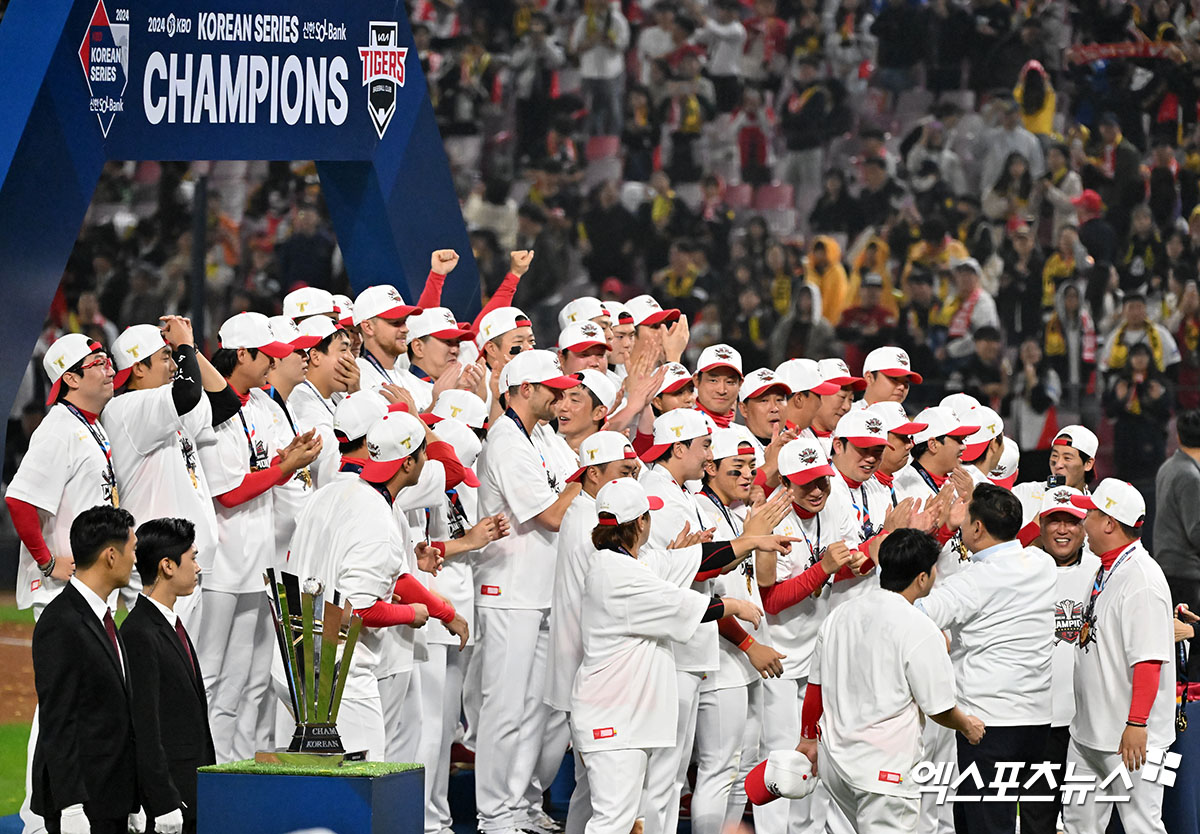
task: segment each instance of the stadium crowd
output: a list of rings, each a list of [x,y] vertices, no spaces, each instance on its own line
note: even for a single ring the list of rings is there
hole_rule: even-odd
[[[1014,831],[1016,803],[934,803],[909,776],[923,758],[983,777],[960,795],[995,794],[1003,763],[1025,756],[1103,778],[1124,765],[1133,797],[1118,809],[1127,832],[1162,831],[1163,790],[1139,768],[1175,739],[1175,649],[1200,601],[1192,530],[1200,484],[1200,146],[1192,58],[1200,58],[1200,18],[1192,5],[1034,2],[710,2],[416,2],[410,10],[417,49],[461,198],[485,306],[472,322],[440,304],[460,256],[439,248],[420,294],[382,285],[351,293],[312,163],[109,163],[10,419],[4,476],[7,506],[22,544],[17,601],[34,609],[39,716],[31,736],[27,831],[101,832],[141,823],[168,833],[195,826],[194,765],[245,758],[290,736],[260,573],[269,566],[318,577],[348,597],[367,625],[338,723],[348,749],[427,764],[426,832],[450,828],[446,780],[453,744],[474,751],[479,830],[559,832],[540,802],[570,743],[577,767],[567,831],[674,833],[684,793],[697,834],[740,820],[749,798],[761,831]],[[182,766],[170,757],[152,671],[157,609],[197,705]],[[73,676],[89,670],[133,706],[108,727],[106,768],[79,769],[93,741],[69,736]],[[1093,800],[1072,808],[1051,783],[1048,802],[1022,801],[1021,831],[1101,832],[1113,807]],[[191,332],[192,195],[198,173],[206,174],[210,209],[204,253],[208,332]],[[117,662],[63,666],[62,650],[78,619]],[[128,635],[105,619],[114,593],[139,615]],[[893,701],[861,702],[859,688],[877,682]]]

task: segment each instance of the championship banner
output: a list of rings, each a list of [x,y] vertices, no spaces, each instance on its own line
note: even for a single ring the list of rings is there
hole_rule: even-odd
[[[373,283],[391,283],[410,299],[420,295],[431,249],[455,248],[463,257],[444,293],[444,304],[468,320],[479,310],[478,275],[402,0],[347,0],[338,4],[255,0],[229,0],[215,5],[195,0],[12,0],[0,26],[0,109],[0,282],[7,302],[0,308],[0,326],[15,359],[0,370],[0,407],[8,411],[105,163],[110,160],[316,160],[322,190],[355,292]]]

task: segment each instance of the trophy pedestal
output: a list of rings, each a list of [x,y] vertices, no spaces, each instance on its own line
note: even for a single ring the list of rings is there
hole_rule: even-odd
[[[262,764],[272,764],[319,769],[338,766],[347,763],[365,762],[367,751],[343,752],[338,753],[294,752],[290,750],[278,750],[276,751],[260,751],[255,754],[255,762]]]

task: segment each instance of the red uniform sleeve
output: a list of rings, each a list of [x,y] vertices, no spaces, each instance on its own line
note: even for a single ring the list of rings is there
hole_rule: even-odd
[[[1018,540],[1023,547],[1028,547],[1040,534],[1040,526],[1034,521],[1032,521],[1020,530],[1018,534]]]
[[[417,305],[423,309],[428,309],[441,306],[441,296],[446,276],[437,273],[431,270],[426,279],[425,284]]]
[[[277,464],[273,464],[269,468],[248,473],[237,487],[215,497],[226,509],[231,509],[259,496],[271,488],[284,482],[287,478]]]
[[[635,452],[640,456],[650,449],[653,444],[653,434],[636,431],[632,445]]]
[[[478,333],[480,322],[485,315],[495,309],[502,307],[510,306],[521,278],[510,271],[506,275],[501,284],[474,320],[471,328]]]
[[[383,600],[378,600],[369,608],[355,610],[355,614],[361,617],[364,625],[371,628],[380,628],[399,625],[406,625],[412,623],[415,617],[415,612],[411,605],[390,603]]]
[[[44,540],[41,528],[41,523],[37,508],[28,503],[12,497],[6,497],[5,501],[10,513],[14,527],[21,541],[39,565],[46,565],[50,560],[52,555]]]
[[[431,460],[435,460],[444,464],[446,483],[445,490],[453,489],[463,482],[466,470],[457,457],[451,444],[444,441],[438,441],[427,444],[427,457]]]
[[[819,684],[809,683],[805,695],[801,718],[801,738],[812,740],[818,737],[818,723],[823,713],[823,705],[821,688]]]
[[[1142,661],[1135,664],[1133,669],[1132,690],[1131,702],[1128,721],[1138,724],[1146,724],[1159,687],[1162,661]]]
[[[815,592],[829,576],[823,566],[818,562],[799,575],[760,589],[764,609],[767,613],[775,615],[796,604]]]
[[[741,627],[734,617],[730,616],[726,616],[718,620],[718,632],[721,637],[733,645],[741,648],[744,643],[752,637]]]
[[[456,614],[454,607],[439,596],[431,592],[426,588],[411,574],[404,574],[396,582],[394,592],[406,603],[420,603],[426,606],[431,616],[446,623],[452,622]]]
[[[944,546],[954,536],[954,532],[944,525],[943,524],[936,532],[935,537],[940,545]]]

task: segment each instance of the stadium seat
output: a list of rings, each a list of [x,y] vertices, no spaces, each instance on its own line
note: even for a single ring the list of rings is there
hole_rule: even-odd
[[[588,162],[592,162],[597,160],[618,157],[620,150],[620,136],[605,135],[603,136],[592,136],[587,141],[585,155]]]
[[[759,186],[755,194],[753,205],[754,209],[763,212],[794,208],[794,188],[789,184],[768,184]]]
[[[725,199],[730,208],[740,211],[747,209],[752,205],[753,199],[753,187],[747,183],[727,186],[725,193]]]

